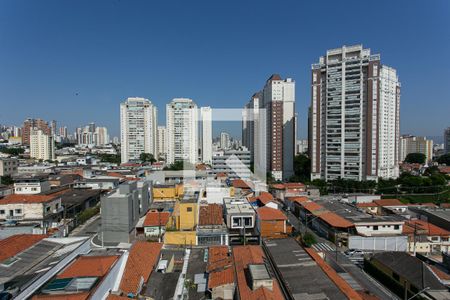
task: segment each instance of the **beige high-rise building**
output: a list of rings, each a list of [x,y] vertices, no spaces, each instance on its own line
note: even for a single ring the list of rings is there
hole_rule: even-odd
[[[399,158],[400,161],[404,161],[407,155],[411,153],[421,153],[425,155],[427,162],[431,161],[433,157],[433,141],[429,140],[425,137],[416,136],[408,135],[404,135],[400,137]]]
[[[167,130],[165,126],[158,126],[157,129],[157,149],[158,157],[154,157],[157,159],[160,157],[165,158],[167,157],[168,148],[167,147],[167,138],[168,140],[167,134]]]
[[[39,129],[31,129],[30,134],[30,157],[33,158],[43,160],[55,160],[55,148],[54,139],[51,134],[47,134],[43,131]]]

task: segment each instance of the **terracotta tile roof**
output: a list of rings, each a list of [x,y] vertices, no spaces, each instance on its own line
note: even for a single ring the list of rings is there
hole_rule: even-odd
[[[307,202],[304,202],[300,203],[305,209],[311,212],[320,210],[324,210],[324,207],[320,205],[315,202],[311,201]]]
[[[440,206],[442,208],[450,208],[450,203],[441,203]]]
[[[135,295],[139,292],[141,282],[147,282],[155,266],[159,259],[159,255],[162,247],[162,243],[152,243],[144,241],[137,241],[132,247],[129,254],[124,273],[121,280],[120,286],[120,290],[127,295],[131,293]]]
[[[227,177],[227,174],[223,172],[219,172],[218,174],[217,172],[216,178],[219,177]]]
[[[233,248],[233,255],[237,279],[238,290],[240,295],[240,299],[251,300],[272,300],[285,299],[282,293],[277,280],[273,277],[273,289],[271,290],[264,287],[261,287],[255,290],[250,287],[245,274],[249,264],[263,264],[265,256],[261,247],[256,245],[251,245],[247,246],[237,246]]]
[[[46,235],[22,234],[17,234],[19,235],[14,235],[0,241],[0,262],[1,262],[16,255],[29,248],[41,240],[47,237]]]
[[[237,179],[232,181],[232,184],[234,188],[247,189],[253,189],[253,184],[249,182],[247,182],[241,179]]]
[[[21,203],[25,204],[32,203],[44,203],[49,202],[56,198],[54,195],[46,195],[34,194],[30,195],[22,194],[12,194],[6,196],[2,199],[0,199],[0,205],[3,204],[14,204]]]
[[[273,195],[267,192],[261,192],[256,198],[262,203],[265,205],[271,201],[275,200],[274,199]]]
[[[325,212],[323,213],[318,217],[330,225],[334,227],[345,228],[349,228],[354,226],[354,224],[346,219],[332,212]]]
[[[208,248],[208,260],[207,271],[210,272],[217,270],[223,269],[224,267],[229,266],[232,264],[232,259],[229,254],[229,251],[228,246],[213,246]]]
[[[111,294],[105,299],[110,300],[129,300],[130,298],[123,296],[116,295],[112,294]]]
[[[382,199],[378,200],[374,200],[373,202],[377,204],[379,206],[406,206],[400,200],[396,199]]]
[[[292,182],[290,183],[285,183],[284,185],[286,189],[301,189],[305,188],[305,185],[302,183],[297,182],[297,183]]]
[[[211,225],[222,225],[223,223],[223,210],[222,205],[218,204],[207,204],[209,205],[200,206],[199,219],[199,224],[200,226]]]
[[[436,204],[432,203],[416,203],[414,204],[407,204],[408,206],[419,207],[427,207],[436,208],[437,206]]]
[[[378,205],[376,203],[372,202],[364,202],[362,203],[356,203],[356,206],[361,208],[366,207],[377,207]]]
[[[165,212],[149,211],[146,215],[143,225],[145,227],[164,226],[168,223],[170,215],[170,213],[169,212]]]
[[[264,206],[257,209],[257,214],[259,219],[262,220],[266,221],[279,220],[287,220],[287,218],[285,214],[279,210]]]
[[[309,254],[325,273],[343,293],[350,299],[355,300],[359,299],[361,300],[363,299],[360,294],[357,293],[342,277],[338,275],[336,271],[321,258],[313,249],[309,248],[305,248],[305,251]]]
[[[301,204],[301,203],[310,201],[311,200],[307,197],[303,196],[299,196],[295,197],[291,197],[285,198],[289,201],[295,202],[299,204]]]
[[[222,285],[235,283],[234,282],[234,270],[232,266],[229,266],[228,268],[218,271],[209,274],[208,287],[209,289],[214,288]]]
[[[284,184],[274,184],[270,187],[272,187],[272,189],[284,190],[285,188]]]
[[[81,293],[64,294],[46,295],[37,295],[33,296],[32,300],[84,300],[88,299],[89,295],[90,295],[89,292],[83,292]]]
[[[106,275],[110,270],[117,260],[118,260],[119,256],[115,255],[109,256],[82,256],[77,259],[71,264],[61,273],[57,275],[58,279],[66,278],[79,277],[102,277]]]
[[[408,235],[413,234],[415,229],[417,234],[425,234],[429,236],[449,236],[450,232],[442,228],[435,225],[422,220],[409,220],[404,223],[403,229],[403,233]]]

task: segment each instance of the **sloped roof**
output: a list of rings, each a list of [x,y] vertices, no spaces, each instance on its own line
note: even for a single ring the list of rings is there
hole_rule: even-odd
[[[200,206],[199,217],[199,224],[200,226],[211,225],[222,225],[223,223],[223,209],[222,205],[218,204],[207,204],[209,205]]]
[[[165,212],[149,211],[146,215],[143,225],[145,227],[164,226],[168,223],[170,215],[170,213],[169,212]]]
[[[88,298],[90,294],[89,292],[83,292],[81,293],[64,294],[46,295],[37,295],[33,296],[32,300],[83,300],[88,299]]]
[[[80,277],[103,277],[108,273],[119,257],[118,255],[113,255],[109,256],[82,256],[77,259],[71,264],[61,273],[57,275],[57,279]]]
[[[208,250],[208,260],[207,271],[210,272],[223,268],[232,264],[232,259],[229,254],[229,251],[228,246],[211,246]]]
[[[430,223],[423,220],[407,220],[409,221],[405,221],[403,228],[403,233],[406,234],[414,234],[415,229],[417,234],[421,234],[421,232],[425,232],[426,235],[431,236],[449,236],[450,232],[442,228]]]
[[[251,182],[247,182],[241,179],[236,179],[232,181],[232,184],[234,188],[247,189],[253,189],[253,184]]]
[[[400,200],[396,199],[382,199],[378,200],[374,200],[373,202],[377,204],[379,206],[406,206]]]
[[[162,247],[162,243],[152,243],[144,241],[137,241],[131,248],[129,255],[121,281],[120,285],[120,289],[123,293],[127,294],[131,293],[135,295],[139,292],[140,284],[142,281],[146,284],[155,266],[159,259],[159,255]]]
[[[279,210],[265,206],[257,209],[257,214],[259,219],[262,220],[266,221],[277,220],[287,220],[287,218],[285,214]]]
[[[301,203],[310,201],[310,199],[308,197],[304,196],[298,196],[294,197],[290,197],[286,198],[288,201],[295,202],[299,204],[301,204]]]
[[[24,234],[17,234],[19,235],[14,235],[0,241],[0,262],[1,262],[16,255],[29,248],[43,239],[47,237],[46,235]]]
[[[209,274],[208,287],[209,288],[214,288],[222,285],[234,283],[234,270],[232,266],[231,266],[227,268],[219,271],[214,272]]]
[[[282,293],[277,280],[273,277],[273,287],[271,291],[263,286],[253,291],[246,278],[246,271],[248,268],[249,264],[264,264],[265,256],[261,246],[255,245],[250,245],[246,246],[237,246],[233,248],[233,255],[235,266],[239,295],[240,293],[240,299],[251,300],[272,300],[285,299]]]
[[[304,202],[300,203],[305,209],[311,212],[321,210],[325,209],[324,208],[324,207],[320,205],[315,202],[311,201],[307,202]]]
[[[20,203],[24,204],[35,203],[45,203],[53,200],[57,198],[53,195],[49,195],[33,194],[30,195],[26,194],[10,194],[12,195],[7,195],[7,196],[0,200],[0,205],[3,204],[16,204]]]
[[[368,207],[378,207],[378,205],[376,203],[372,202],[364,202],[362,203],[356,203],[356,206],[361,208]]]
[[[342,228],[349,228],[354,226],[354,224],[346,219],[332,212],[325,212],[319,215],[320,220],[321,219],[330,225],[330,226]]]
[[[262,203],[265,205],[270,202],[274,200],[274,199],[273,195],[267,192],[261,192],[256,198]]]

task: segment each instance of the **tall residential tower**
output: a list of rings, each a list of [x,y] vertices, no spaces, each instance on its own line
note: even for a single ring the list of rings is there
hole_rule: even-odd
[[[379,54],[372,55],[369,49],[364,49],[361,44],[337,49],[328,50],[325,56],[320,58],[318,63],[312,65],[311,104],[309,110],[309,152],[311,159],[312,179],[334,180],[340,178],[358,180],[375,180],[379,177],[388,178],[398,178],[399,121],[400,85],[397,74],[395,69],[381,64]]]
[[[136,98],[128,98],[125,102],[120,104],[121,136],[121,162],[125,163],[131,160],[139,160],[141,153],[146,153],[153,154],[156,158],[157,152],[156,138],[157,122],[157,108],[147,99],[134,97]]]

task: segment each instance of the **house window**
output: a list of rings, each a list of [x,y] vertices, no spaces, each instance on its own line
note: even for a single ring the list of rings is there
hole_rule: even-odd
[[[46,207],[46,211],[49,212],[50,211],[50,207],[48,207],[50,206]]]
[[[394,229],[397,230],[401,227],[398,225],[394,225]]]
[[[373,230],[378,230],[378,226],[374,225],[376,226],[373,226]]]
[[[5,214],[5,210],[0,210],[0,214],[2,215]]]
[[[187,212],[192,212],[192,207],[188,207],[187,210]]]
[[[15,209],[15,214],[21,214],[22,213],[22,209]]]

